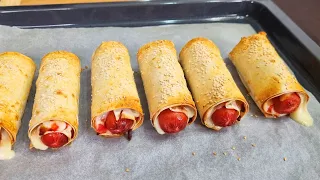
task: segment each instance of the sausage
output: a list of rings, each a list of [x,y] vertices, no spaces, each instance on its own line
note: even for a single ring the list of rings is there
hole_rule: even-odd
[[[273,99],[273,106],[275,111],[280,114],[289,114],[295,111],[299,106],[301,102],[301,100],[298,94],[296,93],[288,93],[277,97]]]
[[[224,106],[220,108],[215,110],[216,111],[212,114],[211,118],[213,122],[216,126],[224,127],[233,125],[236,121],[239,115],[239,112],[237,110],[233,109],[228,109]]]
[[[68,144],[68,138],[65,134],[58,132],[51,132],[49,133],[41,136],[41,138],[42,142],[47,146],[51,148],[59,148],[66,144],[67,142]]]
[[[126,119],[124,118],[117,121],[115,115],[113,111],[110,111],[106,117],[104,121],[105,122],[104,125],[99,124],[96,130],[99,133],[106,133],[108,129],[112,134],[122,134],[130,130],[133,125],[134,121],[130,119]],[[121,113],[120,116],[121,118]]]
[[[159,123],[160,126],[163,131],[167,133],[176,133],[184,129],[186,126],[188,122],[188,117],[182,112],[176,112],[169,110],[171,109],[166,109],[160,113],[158,117]]]

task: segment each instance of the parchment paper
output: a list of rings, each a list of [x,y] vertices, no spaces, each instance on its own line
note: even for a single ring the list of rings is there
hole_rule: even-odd
[[[7,51],[18,51],[34,59],[39,67],[40,59],[48,52],[58,50],[66,50],[77,54],[81,60],[82,67],[89,66],[81,74],[81,92],[79,122],[79,135],[72,145],[56,151],[50,151],[29,150],[29,140],[27,136],[28,123],[30,118],[35,90],[34,83],[14,149],[16,153],[15,159],[0,162],[0,179],[135,179],[224,179],[320,179],[320,124],[318,120],[320,116],[320,105],[311,93],[308,108],[314,119],[314,127],[304,127],[285,117],[276,120],[264,118],[250,97],[245,96],[250,103],[250,111],[240,124],[224,129],[219,132],[213,131],[202,126],[199,119],[177,135],[159,135],[150,123],[146,100],[136,61],[136,53],[139,47],[145,43],[158,39],[169,39],[175,43],[178,53],[184,44],[192,38],[199,36],[204,36],[214,41],[220,49],[230,71],[243,93],[247,93],[227,55],[239,41],[241,37],[253,34],[255,30],[248,24],[215,23],[211,24],[175,25],[155,27],[131,28],[103,28],[22,30],[8,27],[0,27],[0,52]],[[90,114],[91,94],[90,79],[90,57],[101,41],[118,40],[125,44],[129,50],[137,84],[146,116],[142,127],[133,132],[133,139],[129,142],[126,138],[108,139],[97,136],[90,126]]]

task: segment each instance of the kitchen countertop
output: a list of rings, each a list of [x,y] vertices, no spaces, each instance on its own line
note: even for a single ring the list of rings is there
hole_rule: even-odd
[[[287,0],[273,0],[300,28],[314,41],[320,46],[320,14],[317,9],[320,7],[320,0],[304,0],[303,2],[300,0],[290,0],[290,2]],[[30,5],[55,4],[81,3],[107,2],[122,1],[129,1],[127,0],[44,0],[0,0],[0,6],[21,5],[19,6]]]

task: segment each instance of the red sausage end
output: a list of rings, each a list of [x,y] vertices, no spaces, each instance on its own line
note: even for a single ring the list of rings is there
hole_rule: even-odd
[[[61,147],[67,143],[68,143],[68,138],[65,134],[58,132],[52,132],[41,136],[41,139],[43,143],[47,146],[51,148],[59,148]]]
[[[290,93],[279,96],[273,99],[274,109],[277,113],[282,114],[289,114],[295,111],[299,106],[301,102],[301,100],[298,94],[296,93]]]
[[[226,107],[222,107],[218,109],[213,113],[211,118],[213,122],[216,126],[224,127],[233,125],[236,121],[239,115],[238,111],[234,109],[227,109]]]
[[[176,133],[182,130],[187,126],[188,122],[188,117],[182,112],[176,112],[169,110],[171,109],[166,109],[160,113],[158,117],[159,121],[159,124],[162,130],[167,133]]]

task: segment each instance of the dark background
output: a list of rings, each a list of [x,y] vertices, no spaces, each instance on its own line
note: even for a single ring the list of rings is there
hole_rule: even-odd
[[[272,0],[301,28],[319,45],[320,45],[320,0]]]

